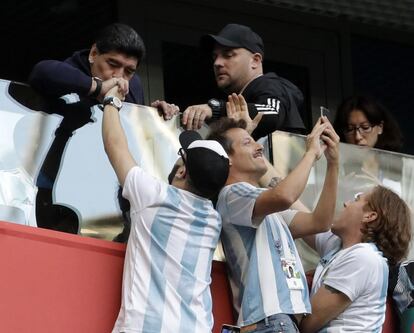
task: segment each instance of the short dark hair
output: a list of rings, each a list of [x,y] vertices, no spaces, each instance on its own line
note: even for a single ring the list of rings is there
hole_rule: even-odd
[[[168,176],[168,183],[171,185],[177,172],[180,167],[180,164],[178,164],[178,160],[174,165],[170,172]]]
[[[115,51],[126,54],[128,56],[136,57],[139,63],[145,56],[145,52],[146,52],[144,43],[142,39],[134,29],[127,25],[120,23],[115,23],[105,27],[99,32],[97,37],[95,41],[97,49],[101,53],[107,53],[113,51]]]
[[[391,265],[397,264],[407,255],[411,238],[411,211],[405,202],[394,192],[382,186],[376,186],[368,198],[368,206],[377,213],[378,217],[374,222],[364,224],[361,229],[363,242],[372,242],[376,244],[379,249],[388,260]]]
[[[117,199],[119,206],[121,210],[122,216],[127,221],[126,214],[129,213],[131,207],[130,206],[130,201],[123,197],[122,193],[123,191],[123,187],[121,186],[118,187],[117,195]]]
[[[246,129],[246,122],[243,120],[239,120],[237,121],[231,118],[223,117],[218,120],[210,125],[210,131],[207,137],[207,140],[216,140],[222,145],[224,149],[229,155],[233,153],[232,140],[225,135],[226,132],[231,129],[236,128]]]
[[[344,131],[347,127],[349,117],[352,111],[357,110],[362,111],[371,124],[372,125],[379,125],[383,122],[383,133],[378,138],[375,148],[394,151],[400,151],[402,147],[402,134],[397,123],[386,108],[378,101],[374,97],[366,95],[356,95],[347,98],[342,102],[338,108],[336,118],[334,123],[334,127],[337,133],[339,134],[341,141],[346,142]]]
[[[121,232],[113,238],[113,241],[123,243],[127,243],[129,236],[131,227],[130,212],[130,202],[122,196],[123,188],[124,187],[119,186],[118,189],[117,193],[117,197],[118,203],[122,213],[123,228]]]

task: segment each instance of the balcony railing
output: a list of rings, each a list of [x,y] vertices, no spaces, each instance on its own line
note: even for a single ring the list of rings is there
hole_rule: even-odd
[[[114,173],[104,152],[101,136],[102,111],[96,106],[91,108],[93,121],[76,130],[73,135],[64,144],[61,159],[52,158],[52,169],[58,172],[56,178],[44,176],[45,161],[56,139],[54,132],[64,119],[52,109],[27,86],[0,79],[0,219],[21,224],[36,226],[36,197],[39,193],[39,186],[49,187],[53,192],[52,204],[65,207],[75,213],[79,221],[81,235],[111,240],[122,228],[122,221],[117,199],[118,184]],[[340,182],[337,209],[341,208],[343,202],[352,198],[355,193],[364,191],[377,184],[381,184],[394,190],[414,209],[414,156],[342,144],[340,144]],[[166,122],[153,108],[126,103],[120,113],[122,124],[128,138],[129,146],[134,157],[141,166],[156,177],[167,180],[167,176],[178,156],[178,134],[180,130],[178,118]],[[276,131],[272,136],[271,148],[274,164],[282,176],[286,175],[298,162],[304,151],[304,136]],[[314,166],[306,188],[301,198],[302,202],[310,208],[315,205],[322,187],[326,165],[325,159],[321,158]],[[305,269],[311,267],[315,261],[308,250],[303,250]],[[76,103],[77,96],[65,95],[66,103]],[[414,258],[414,252],[411,248],[410,258]]]

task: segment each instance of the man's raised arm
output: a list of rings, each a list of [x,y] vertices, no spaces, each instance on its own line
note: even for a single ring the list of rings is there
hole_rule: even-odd
[[[128,81],[120,79],[119,84],[108,91],[105,97],[104,104],[102,130],[102,134],[105,151],[117,176],[120,185],[123,186],[126,176],[131,168],[135,166],[136,163],[129,150],[127,140],[123,129],[120,122],[119,111],[117,104],[118,100],[123,100],[128,91]]]
[[[338,181],[339,157],[339,137],[336,133],[326,117],[322,118],[328,126],[321,138],[327,146],[325,153],[327,161],[327,168],[323,188],[316,207],[311,213],[298,212],[289,226],[291,233],[294,238],[309,236],[311,236],[304,239],[311,247],[314,247],[314,234],[326,231],[331,227],[335,210]]]
[[[306,147],[306,151],[302,159],[289,175],[279,183],[277,187],[270,188],[270,189],[261,193],[257,199],[253,213],[253,218],[256,223],[260,223],[266,215],[285,210],[289,208],[296,202],[306,186],[310,171],[315,161],[320,158],[327,146],[320,144],[320,139],[324,132],[330,125],[320,118],[307,138]],[[242,95],[233,94],[229,96],[227,104],[227,117],[237,120],[243,119],[247,125],[246,130],[250,133],[255,129],[261,117],[256,116],[253,121],[248,112],[248,107]],[[269,175],[274,173],[273,167],[267,159],[263,157],[269,171],[265,176],[269,177]]]
[[[320,137],[327,127],[328,125],[318,120],[318,121],[312,131],[307,138],[307,149],[303,157],[296,167],[279,183],[277,187],[272,188],[266,191],[262,192],[256,200],[253,216],[256,221],[260,221],[267,215],[290,208],[294,202],[296,202],[304,190],[312,167],[314,163],[322,154],[325,148],[320,145]]]

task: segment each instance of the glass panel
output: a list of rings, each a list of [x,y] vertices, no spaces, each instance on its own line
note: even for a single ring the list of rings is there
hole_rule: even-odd
[[[42,217],[55,222],[60,219],[79,220],[81,235],[111,240],[120,231],[122,224],[117,197],[118,183],[114,172],[104,151],[101,136],[102,111],[96,106],[91,108],[93,121],[75,131],[69,139],[62,142],[56,139],[55,132],[62,120],[62,116],[35,111],[44,107],[38,98],[28,86],[0,80],[0,170],[0,220],[35,226],[39,217],[39,210],[43,208],[39,204],[36,211],[36,199],[48,208],[41,212]],[[161,179],[167,180],[168,175],[178,156],[178,119],[165,122],[153,108],[125,103],[120,113],[121,121],[126,133],[130,149],[135,159],[144,170]],[[77,102],[77,95],[65,95],[66,103]]]
[[[414,182],[414,156],[376,149],[372,149],[344,143],[340,143],[340,165],[338,198],[336,207],[337,211],[343,207],[343,202],[353,199],[354,194],[365,191],[376,185],[380,184],[389,188],[400,195],[414,212],[414,194],[413,190]],[[286,176],[297,164],[305,152],[305,136],[279,131],[275,131],[272,136],[273,152],[273,163],[282,176]],[[322,189],[326,168],[326,161],[323,156],[313,167],[305,190],[300,199],[307,207],[313,209],[316,204]],[[312,250],[300,240],[299,245],[306,271],[315,265],[317,258]],[[414,249],[412,246],[409,257],[414,259]]]
[[[94,121],[85,125],[74,132],[73,136],[62,144],[61,154],[50,154],[56,142],[54,133],[63,119],[60,115],[38,112],[44,109],[42,102],[27,86],[0,80],[0,176],[0,220],[36,226],[36,199],[45,192],[40,188],[49,186],[51,195],[50,202],[53,214],[67,218],[76,218],[79,222],[81,235],[107,239],[110,240],[121,230],[122,220],[116,196],[118,185],[115,175],[104,152],[101,137],[101,125],[102,111],[95,106],[91,109]],[[414,156],[358,147],[352,145],[340,144],[341,157],[339,190],[337,208],[341,208],[344,201],[351,199],[356,192],[364,191],[377,184],[383,184],[401,195],[413,210],[414,206]],[[141,166],[156,177],[166,180],[169,172],[177,158],[179,125],[178,118],[165,122],[153,108],[135,105],[126,103],[120,114],[132,154]],[[272,136],[274,164],[282,176],[287,175],[298,162],[304,153],[304,136],[277,131]],[[314,207],[322,187],[326,166],[325,158],[321,158],[313,168],[306,188],[301,198],[302,202],[310,208]],[[304,260],[305,269],[311,268],[317,260],[303,244],[299,244]],[[54,156],[48,170],[55,171],[56,177],[39,177],[49,155]],[[414,250],[411,248],[410,258],[414,258]],[[67,100],[77,99],[73,96],[66,96]]]

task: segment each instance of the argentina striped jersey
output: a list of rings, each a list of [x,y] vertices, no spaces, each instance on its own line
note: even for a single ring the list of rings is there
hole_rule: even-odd
[[[252,223],[252,215],[256,199],[265,189],[257,188],[247,183],[236,183],[223,188],[219,196],[217,208],[221,215],[223,222],[222,241],[230,271],[230,278],[235,308],[239,311],[238,324],[244,326],[257,322],[268,316],[279,313],[292,314],[310,313],[310,304],[305,275],[295,245],[288,226],[297,211],[289,210],[269,215],[256,227]],[[304,284],[302,289],[295,289],[289,288],[287,279],[282,267],[282,259],[286,253],[290,253],[295,259],[300,281]]]
[[[166,184],[148,175],[137,166],[129,171],[124,186],[123,195],[131,202],[131,232],[128,243],[124,267],[121,308],[113,332],[175,333],[179,332],[204,333],[211,332],[213,324],[212,311],[212,302],[210,292],[212,257],[217,244],[221,226],[221,219],[209,200],[202,198],[191,193]]]

